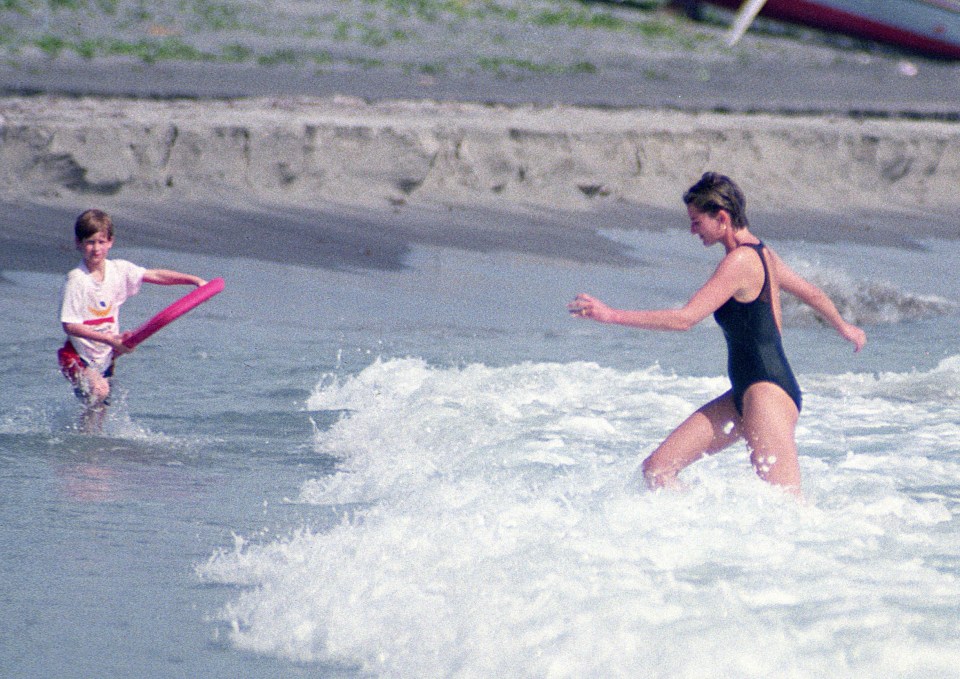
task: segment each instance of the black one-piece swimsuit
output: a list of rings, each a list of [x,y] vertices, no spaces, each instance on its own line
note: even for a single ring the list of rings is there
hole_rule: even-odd
[[[739,302],[732,297],[714,312],[714,318],[724,333],[728,348],[728,371],[731,382],[734,404],[739,414],[743,415],[743,397],[748,387],[759,382],[771,382],[781,387],[795,403],[799,412],[802,401],[801,390],[787,361],[773,311],[771,300],[770,279],[762,243],[756,244],[744,244],[739,247],[751,247],[760,257],[764,272],[764,281],[761,291],[755,300],[745,303]]]

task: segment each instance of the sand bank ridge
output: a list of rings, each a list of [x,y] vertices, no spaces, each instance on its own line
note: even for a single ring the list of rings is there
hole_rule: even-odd
[[[707,168],[737,176],[753,200],[774,209],[794,206],[837,211],[838,206],[869,207],[878,204],[950,212],[960,204],[960,125],[948,122],[765,114],[727,114],[635,109],[606,109],[571,106],[512,106],[416,101],[368,102],[353,98],[264,98],[218,101],[34,97],[0,99],[4,143],[0,144],[0,170],[5,198],[119,196],[199,198],[236,192],[273,201],[309,206],[332,202],[374,206],[417,201],[482,205],[509,203],[576,210],[609,200],[653,206],[675,206],[677,190]]]

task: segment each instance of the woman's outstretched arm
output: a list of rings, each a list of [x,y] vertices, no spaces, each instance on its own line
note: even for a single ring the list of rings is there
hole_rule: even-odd
[[[710,278],[690,299],[682,308],[655,310],[626,310],[612,308],[592,296],[581,293],[567,306],[571,314],[578,317],[588,318],[601,322],[652,330],[664,330],[685,331],[697,324],[742,290],[750,279],[751,267],[760,268],[760,262],[744,250],[737,250],[726,255]]]
[[[866,343],[866,334],[862,329],[845,320],[841,315],[833,302],[824,291],[798,274],[782,261],[776,253],[769,251],[777,270],[777,277],[780,288],[790,293],[809,306],[825,320],[832,325],[843,338],[853,344],[855,352],[859,352]]]

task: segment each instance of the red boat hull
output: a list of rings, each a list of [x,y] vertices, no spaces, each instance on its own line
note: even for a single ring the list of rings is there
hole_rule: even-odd
[[[916,30],[896,25],[856,13],[855,8],[845,9],[843,1],[829,4],[806,0],[768,0],[759,14],[763,16],[897,45],[907,49],[930,55],[955,59],[960,59],[960,9],[943,8],[944,21],[932,21],[926,26],[918,26]],[[743,3],[736,0],[705,0],[712,4],[735,10]]]

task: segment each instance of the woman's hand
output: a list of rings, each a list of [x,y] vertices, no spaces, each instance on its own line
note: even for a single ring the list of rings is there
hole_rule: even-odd
[[[604,323],[613,322],[615,311],[604,303],[586,294],[581,293],[577,295],[573,301],[568,304],[568,309],[571,315],[583,318],[589,318]]]
[[[838,328],[839,334],[848,341],[854,344],[854,348],[855,353],[860,351],[866,343],[867,340],[865,332],[859,327],[845,321],[842,327]]]

